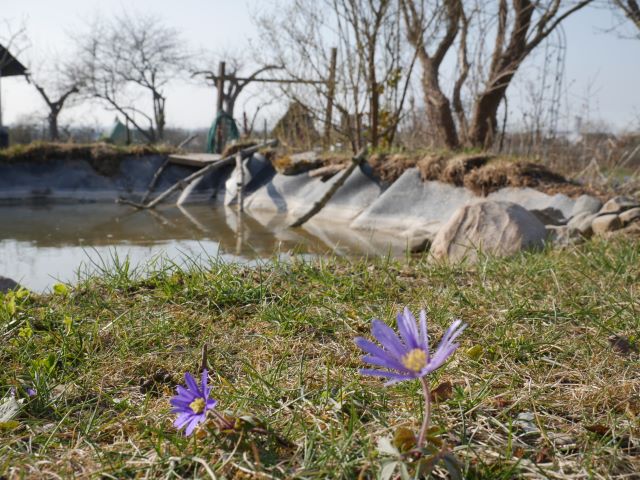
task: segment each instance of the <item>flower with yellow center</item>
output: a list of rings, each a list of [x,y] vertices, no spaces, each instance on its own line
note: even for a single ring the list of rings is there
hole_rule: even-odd
[[[200,397],[191,402],[189,406],[194,413],[198,414],[203,412],[205,408],[206,403],[204,399]]]
[[[408,369],[415,372],[420,372],[427,364],[427,353],[422,349],[418,348],[414,348],[409,352],[402,358],[402,364]]]

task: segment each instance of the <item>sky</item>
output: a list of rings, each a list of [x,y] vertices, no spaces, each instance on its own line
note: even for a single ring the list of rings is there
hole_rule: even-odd
[[[34,70],[51,58],[68,55],[73,45],[71,37],[93,19],[123,12],[154,12],[168,25],[179,29],[190,47],[202,53],[203,58],[215,58],[229,51],[250,57],[250,42],[260,42],[253,19],[257,12],[271,8],[271,0],[55,0],[0,0],[0,20],[15,25],[25,25],[30,45],[20,54],[20,60]],[[579,12],[567,20],[564,27],[568,38],[566,56],[562,114],[566,128],[570,128],[577,115],[605,123],[617,130],[637,128],[640,123],[640,92],[637,85],[640,74],[640,41],[621,37],[631,29],[621,28],[610,12],[593,8]],[[209,127],[215,112],[215,89],[200,80],[174,82],[166,89],[168,126],[190,129]],[[2,82],[3,121],[9,125],[24,118],[46,114],[45,106],[33,87],[20,78],[4,78]],[[526,93],[527,80],[537,82],[534,67],[545,56],[540,52],[529,63],[529,68],[520,73],[518,83],[510,87],[510,122],[517,124],[532,105]],[[62,112],[61,123],[107,125],[113,121],[114,113],[96,104],[77,106]],[[211,60],[211,69],[215,69],[215,62]]]

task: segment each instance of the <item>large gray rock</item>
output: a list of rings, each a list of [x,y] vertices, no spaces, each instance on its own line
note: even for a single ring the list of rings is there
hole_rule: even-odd
[[[594,214],[599,212],[603,205],[602,201],[597,198],[590,195],[583,194],[575,200],[575,203],[572,210],[571,215],[572,218],[580,214]]]
[[[531,213],[524,208],[511,202],[495,201],[482,201],[458,209],[449,221],[443,226],[434,239],[431,250],[434,257],[440,259],[446,259],[452,262],[457,262],[465,260],[476,261],[479,251],[500,256],[506,256],[514,254],[524,249],[542,247],[547,236],[547,232],[544,225]]]
[[[488,200],[512,202],[521,206],[528,210],[555,210],[562,214],[563,219],[568,219],[571,217],[576,201],[563,194],[556,194],[552,196],[531,188],[523,188],[507,187],[492,193],[487,196]]]
[[[417,169],[412,168],[407,170],[374,202],[352,222],[351,227],[357,229],[363,230],[393,232],[397,235],[409,239],[413,242],[423,239],[432,239],[440,228],[453,214],[460,207],[478,199],[474,194],[467,189],[435,181],[423,182]]]
[[[11,290],[16,290],[20,288],[20,286],[18,283],[11,279],[6,277],[0,276],[0,293],[5,293]]]

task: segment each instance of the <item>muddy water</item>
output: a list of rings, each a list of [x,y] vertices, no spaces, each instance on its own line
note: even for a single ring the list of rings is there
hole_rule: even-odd
[[[196,262],[205,265],[213,259],[231,262],[258,262],[278,257],[286,260],[293,254],[310,256],[334,254],[341,255],[403,255],[406,249],[404,242],[387,236],[354,233],[344,225],[334,224],[330,225],[310,222],[304,229],[291,230],[285,227],[285,218],[268,215],[262,216],[238,215],[235,209],[209,205],[193,205],[186,207],[170,207],[149,211],[138,212],[128,207],[111,204],[79,204],[81,205],[0,206],[0,276],[12,278],[28,288],[38,291],[47,291],[56,281],[75,282],[79,276],[113,267],[114,262],[128,260],[132,266],[143,268],[151,263],[169,260],[181,265]]]

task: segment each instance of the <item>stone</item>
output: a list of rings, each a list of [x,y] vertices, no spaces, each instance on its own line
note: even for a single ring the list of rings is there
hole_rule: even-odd
[[[625,226],[635,221],[640,221],[640,208],[636,207],[637,208],[632,208],[623,212],[619,215],[620,219]]]
[[[7,277],[0,276],[0,293],[6,293],[11,290],[17,290],[21,287],[18,283],[11,279]]]
[[[603,205],[602,201],[597,198],[590,195],[583,194],[579,197],[576,200],[571,213],[572,218],[580,214],[586,213],[589,214],[594,214],[599,212]]]
[[[563,225],[567,223],[561,211],[550,207],[548,207],[541,210],[534,209],[529,211],[532,213],[545,225]]]
[[[529,210],[543,210],[547,208],[551,208],[560,211],[565,219],[570,219],[576,201],[563,194],[549,195],[532,188],[508,187],[499,190],[490,194],[486,197],[488,200],[505,201],[515,203]]]
[[[567,225],[569,229],[576,232],[582,236],[586,238],[590,238],[593,234],[592,223],[594,219],[599,215],[597,214],[590,214],[586,212],[583,212],[571,218]]]
[[[528,248],[542,248],[547,235],[545,227],[534,215],[521,206],[511,202],[486,200],[461,207],[457,210],[449,221],[440,229],[433,242],[431,252],[436,259],[446,259],[453,263],[465,260],[476,261],[479,251],[499,256],[508,256]]]
[[[602,235],[609,232],[619,229],[623,226],[622,222],[617,214],[607,214],[603,215],[600,215],[593,219],[592,224],[593,233],[597,235]]]
[[[280,157],[273,162],[273,165],[277,172],[284,175],[297,175],[319,167],[323,162],[319,157],[317,152],[313,151],[308,151],[306,152]]]
[[[448,221],[455,211],[462,206],[477,200],[476,196],[467,189],[436,181],[422,181],[418,169],[412,168],[407,170],[351,223],[351,228],[362,230],[392,232],[396,235],[406,238],[414,239],[419,243],[434,237],[444,222]]]
[[[600,214],[615,213],[619,213],[626,210],[636,207],[640,207],[640,204],[634,199],[630,197],[622,196],[617,196],[607,201],[599,211]]]

